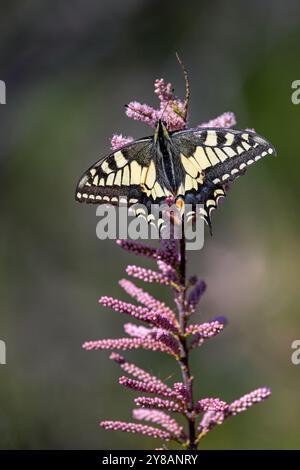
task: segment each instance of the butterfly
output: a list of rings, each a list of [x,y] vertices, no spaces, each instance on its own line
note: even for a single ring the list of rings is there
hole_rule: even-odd
[[[129,206],[139,203],[150,209],[151,204],[159,204],[168,198],[172,198],[177,206],[181,208],[188,204],[194,208],[197,204],[202,204],[201,215],[207,223],[211,229],[211,211],[217,207],[219,200],[225,196],[227,185],[245,172],[249,166],[267,155],[276,155],[274,147],[264,138],[252,131],[223,128],[193,128],[169,132],[164,122],[159,119],[153,136],[142,138],[130,143],[101,159],[87,170],[79,180],[76,191],[76,201],[98,204],[107,203],[118,205],[124,198]]]

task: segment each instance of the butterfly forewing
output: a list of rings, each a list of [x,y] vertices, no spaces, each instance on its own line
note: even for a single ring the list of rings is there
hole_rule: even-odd
[[[252,164],[261,158],[269,154],[275,154],[274,148],[263,138],[251,131],[241,131],[230,129],[217,129],[213,128],[201,129],[196,128],[174,133],[172,137],[179,146],[183,165],[186,158],[191,162],[195,172],[198,171],[203,175],[203,185],[210,183],[217,185],[231,181],[241,174]],[[192,171],[190,171],[190,176],[192,176]]]
[[[153,170],[151,165],[152,159],[152,138],[145,138],[127,145],[95,163],[81,178],[77,186],[76,195],[76,199],[81,202],[100,203],[106,203],[118,204],[119,198],[125,197],[130,205],[139,202],[142,196],[142,191],[143,185],[146,181],[151,185],[153,178]]]
[[[263,138],[251,131],[241,131],[230,129],[202,128],[196,128],[173,133],[172,137],[175,145],[180,149],[180,159],[185,171],[185,178],[178,191],[178,197],[183,196],[186,202],[203,204],[200,214],[209,225],[211,230],[210,213],[217,207],[219,200],[225,197],[225,185],[245,172],[247,167],[266,155],[275,154],[274,148]]]

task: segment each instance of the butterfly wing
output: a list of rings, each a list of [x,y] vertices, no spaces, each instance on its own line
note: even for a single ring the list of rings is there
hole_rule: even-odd
[[[225,186],[244,173],[249,166],[267,155],[276,155],[274,147],[262,137],[252,131],[217,128],[196,128],[172,133],[172,139],[180,150],[181,162],[185,170],[185,180],[179,189],[178,196],[183,196],[186,203],[195,202],[204,206],[202,213],[203,217],[210,226],[210,212],[217,207],[219,199],[225,197]],[[197,174],[197,181],[193,176]]]
[[[80,202],[94,203],[98,204],[105,203],[116,205],[125,198],[128,205],[144,202],[144,195],[143,188],[145,183],[151,184],[155,179],[155,168],[152,157],[153,149],[153,139],[150,137],[135,141],[129,144],[101,159],[87,170],[79,180],[76,190],[76,199]]]

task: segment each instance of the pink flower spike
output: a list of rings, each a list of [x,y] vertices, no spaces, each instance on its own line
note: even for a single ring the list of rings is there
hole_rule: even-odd
[[[148,336],[149,337],[156,338],[158,332],[164,331],[163,330],[156,328],[148,328],[141,326],[136,325],[132,323],[127,323],[125,324],[124,325],[124,330],[129,336],[139,338],[144,338]]]
[[[120,430],[124,432],[132,433],[136,434],[137,433],[148,436],[149,437],[162,439],[166,441],[169,441],[171,437],[170,433],[166,431],[146,425],[143,425],[135,423],[131,423],[119,421],[103,421],[99,423],[101,427],[107,430]]]
[[[172,435],[179,439],[187,439],[183,430],[183,427],[178,424],[175,419],[171,418],[169,415],[161,411],[148,409],[133,409],[133,417],[138,420],[142,420],[158,424],[165,429]]]
[[[215,320],[213,321],[201,324],[195,324],[189,325],[186,329],[186,334],[193,334],[194,338],[190,344],[190,349],[194,349],[195,347],[199,347],[203,345],[204,340],[215,336],[220,333],[224,329],[225,323],[221,323],[220,321]]]
[[[147,245],[136,241],[119,239],[117,242],[118,245],[127,251],[139,256],[143,256],[148,258],[157,260],[161,260],[170,265],[176,268],[178,263],[178,258],[176,244],[175,247],[173,241],[166,240],[162,241],[162,248],[157,248],[151,247]]]
[[[178,340],[171,334],[167,332],[163,331],[159,331],[156,335],[156,339],[164,344],[171,350],[172,350],[175,357],[179,358],[180,352],[180,346]]]
[[[200,400],[197,405],[199,412],[205,407],[209,409],[203,416],[202,420],[199,425],[197,430],[199,434],[204,434],[208,432],[216,426],[223,423],[224,419],[237,414],[246,410],[254,404],[258,403],[264,400],[269,397],[271,393],[270,389],[266,387],[262,387],[247,394],[243,396],[229,405],[222,405],[223,402],[218,399],[208,399]],[[213,410],[214,406],[213,401],[211,404],[209,400],[216,400],[220,401],[215,403],[216,407],[215,411]],[[208,400],[206,404],[204,400]],[[216,409],[219,408],[219,411]]]
[[[200,413],[204,411],[212,411],[219,412],[219,411],[223,412],[228,408],[228,404],[218,398],[206,398],[198,401],[195,407],[196,413]]]
[[[159,112],[150,106],[146,104],[142,104],[136,101],[131,101],[126,107],[126,114],[128,117],[138,121],[140,121],[151,126],[151,127],[155,127],[156,124],[159,118]]]
[[[216,128],[230,128],[236,125],[236,119],[234,113],[230,112],[226,112],[221,115],[205,123],[199,125],[198,127],[205,128],[211,127]]]
[[[161,248],[158,252],[158,260],[164,261],[165,263],[175,269],[178,267],[179,259],[177,243],[177,240],[171,239],[162,239],[161,242]]]
[[[119,281],[120,286],[124,289],[124,291],[139,302],[147,307],[151,310],[156,310],[160,312],[160,314],[166,318],[178,329],[179,327],[178,321],[177,321],[175,312],[164,303],[156,299],[147,292],[142,289],[137,287],[134,283],[126,279],[123,279]]]
[[[217,321],[210,321],[212,322],[208,322],[200,324],[193,324],[191,325],[186,328],[186,334],[197,334],[199,337],[204,338],[209,338],[215,336],[221,332],[224,328],[224,324],[221,323]]]
[[[254,404],[259,403],[267,398],[271,395],[271,391],[268,387],[263,387],[255,390],[243,396],[230,404],[227,413],[229,415],[235,416],[235,415],[248,409]]]
[[[157,95],[160,101],[160,102],[165,103],[170,101],[174,101],[175,97],[172,84],[170,83],[165,83],[164,79],[162,77],[161,79],[157,79],[155,80],[154,89],[155,94]]]
[[[157,259],[158,257],[158,250],[145,244],[138,242],[130,240],[119,239],[116,242],[118,245],[127,251],[134,254],[147,257],[148,258]]]
[[[159,341],[148,338],[120,338],[118,339],[108,339],[89,341],[85,342],[82,347],[87,350],[123,350],[142,349],[156,351],[164,352],[174,356],[174,352],[163,343]]]
[[[224,412],[207,411],[203,416],[201,421],[196,431],[200,434],[205,434],[211,430],[214,427],[223,423],[225,418]]]
[[[133,137],[127,136],[129,137],[122,136],[122,134],[114,134],[112,138],[111,139],[111,149],[114,151],[119,149],[130,143],[134,141]]]
[[[188,303],[191,310],[194,311],[204,293],[205,293],[206,289],[206,284],[203,280],[199,280],[193,288],[189,294],[188,299]]]
[[[156,394],[168,398],[174,398],[176,395],[174,391],[165,388],[154,382],[144,382],[136,380],[123,376],[119,378],[119,383],[129,389],[139,392],[147,393],[152,394]]]
[[[190,399],[190,394],[185,385],[181,382],[176,382],[178,383],[174,383],[173,387],[176,393],[177,399],[183,402],[184,403],[188,403]]]
[[[124,371],[141,381],[149,383],[154,383],[160,387],[160,388],[170,392],[173,390],[170,388],[159,379],[155,376],[150,374],[132,363],[127,362],[124,357],[117,353],[113,352],[110,356],[110,359],[115,361]]]
[[[163,285],[172,285],[172,280],[167,276],[161,273],[154,271],[150,269],[143,268],[135,265],[128,265],[127,269],[126,270],[127,274],[131,276],[149,283],[157,283]]]
[[[179,100],[173,100],[175,101],[171,102],[170,103],[164,110],[161,105],[161,111],[160,115],[162,115],[163,111],[165,111],[163,119],[165,121],[167,129],[170,131],[173,131],[185,129],[187,127],[186,122],[182,116],[184,112],[184,103]]]
[[[175,412],[181,412],[181,413],[185,411],[184,407],[180,404],[170,400],[164,400],[160,398],[157,397],[153,398],[143,397],[139,397],[134,400],[134,401],[137,406],[141,406],[142,408],[159,409],[164,409],[168,411]]]
[[[174,269],[163,261],[162,260],[158,260],[157,263],[159,269],[164,276],[169,279],[169,281],[177,285],[180,282],[178,278],[178,275],[175,269]]]
[[[160,313],[155,311],[151,311],[144,307],[138,306],[115,299],[107,296],[104,296],[99,299],[99,303],[104,306],[112,309],[115,311],[129,315],[132,317],[150,324],[156,327],[172,331],[177,333],[178,330],[171,322]]]

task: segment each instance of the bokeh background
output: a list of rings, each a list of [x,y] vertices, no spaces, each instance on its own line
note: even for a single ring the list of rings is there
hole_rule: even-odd
[[[280,157],[261,161],[234,184],[225,204],[213,215],[214,237],[207,236],[204,250],[189,255],[189,273],[196,273],[207,281],[208,290],[201,304],[199,318],[208,319],[216,315],[227,315],[230,323],[224,333],[193,354],[192,364],[198,396],[218,396],[230,401],[261,385],[271,386],[274,394],[268,401],[231,420],[214,431],[202,441],[202,448],[288,449],[300,447],[300,368],[291,363],[291,341],[300,338],[299,301],[299,129],[300,107],[291,103],[291,82],[299,78],[300,6],[298,0],[276,1],[233,1],[83,0],[54,2],[45,0],[2,1],[0,8],[0,77],[7,85],[7,105],[0,105],[0,303],[0,338],[7,344],[7,365],[0,365],[0,447],[7,449],[120,449],[155,448],[156,442],[126,434],[105,432],[97,426],[101,418],[129,420],[134,394],[118,386],[119,368],[108,360],[108,352],[84,352],[80,347],[84,340],[120,336],[124,317],[99,307],[97,299],[104,294],[126,298],[117,284],[127,264],[137,261],[110,241],[97,241],[95,208],[77,204],[74,200],[74,189],[78,178],[86,168],[109,150],[109,138],[115,132],[140,137],[150,132],[148,128],[125,117],[123,105],[134,98],[154,105],[153,79],[163,77],[173,83],[179,96],[184,92],[182,74],[175,58],[175,50],[180,53],[190,73],[192,95],[190,111],[192,125],[196,125],[228,110],[235,111],[240,128],[252,127],[272,141]],[[135,352],[126,356],[163,377],[178,378],[174,363],[159,353]],[[166,292],[153,286],[152,292],[167,298]]]

